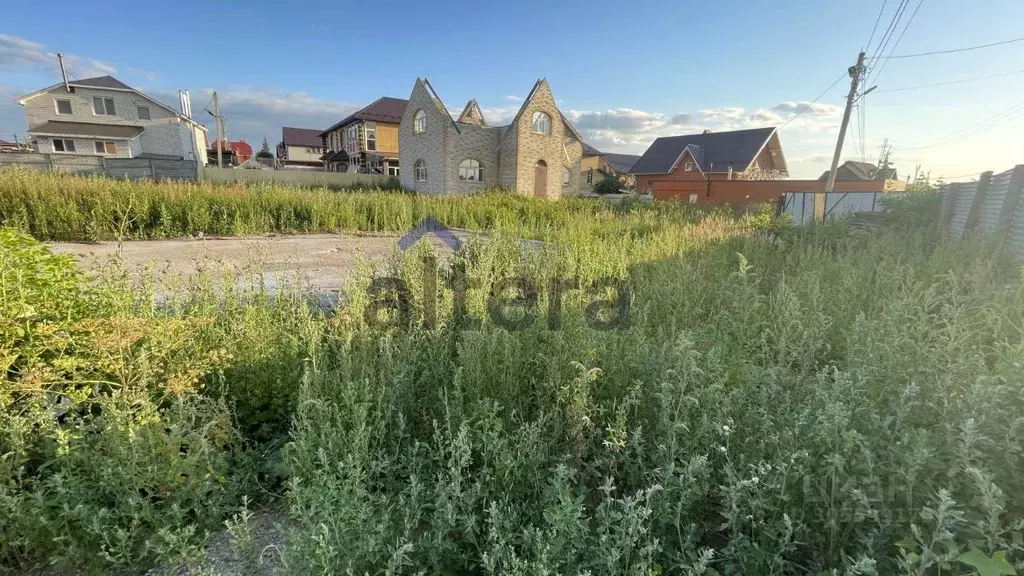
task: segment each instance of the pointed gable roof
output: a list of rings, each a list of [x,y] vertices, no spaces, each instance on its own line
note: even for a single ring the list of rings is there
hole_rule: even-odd
[[[417,84],[422,86],[430,96],[440,113],[444,115],[449,121],[457,133],[462,133],[460,129],[448,110],[444,105],[442,101],[439,97],[427,78],[417,78]]]
[[[547,88],[550,94],[550,86],[545,78],[540,78],[535,83],[528,96],[524,99],[523,103],[515,116],[498,142],[503,141],[519,122],[526,109],[536,95],[539,88],[543,86]],[[562,122],[568,129],[573,136],[582,144],[584,143],[582,136],[558,108],[556,103],[556,109]]]
[[[721,173],[731,164],[739,172],[744,172],[776,133],[775,127],[723,132],[708,132],[697,134],[657,138],[633,166],[632,172],[638,174],[662,174],[670,172],[678,163],[685,151],[688,149],[703,172],[710,172],[713,164]]]
[[[474,99],[470,99],[456,122],[463,123],[472,124],[480,126],[487,126],[481,110],[476,100]]]
[[[408,104],[408,100],[390,97],[381,97],[365,107],[351,114],[322,132],[321,136],[359,120],[363,121],[393,123],[397,124],[401,122],[402,117]]]
[[[134,89],[109,75],[105,75],[98,77],[90,78],[79,80],[69,81],[70,86],[77,86],[99,88],[104,88],[120,90],[127,90],[134,91]]]

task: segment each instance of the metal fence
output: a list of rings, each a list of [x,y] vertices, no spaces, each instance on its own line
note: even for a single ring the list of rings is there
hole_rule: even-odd
[[[1024,202],[1021,198],[1024,187],[1024,163],[1001,173],[986,172],[981,174],[977,181],[944,185],[939,192],[942,198],[942,211],[939,224],[951,238],[961,238],[974,234],[990,235],[1000,242],[1005,242],[1019,252],[1024,253]]]
[[[879,212],[883,211],[882,199],[902,196],[902,193],[888,192],[833,192],[825,195],[825,218],[840,218],[863,212]],[[814,192],[786,192],[783,204],[783,212],[791,216],[796,223],[809,223],[814,221],[815,215],[815,197],[821,194]]]
[[[319,170],[252,170],[236,168],[203,167],[203,179],[212,182],[230,183],[239,182],[269,182],[300,186],[319,186],[345,188],[362,185],[369,186],[380,186],[387,182],[388,176],[369,174],[356,174],[332,172],[326,172]]]
[[[99,156],[39,153],[0,153],[0,168],[18,165],[36,169],[81,174],[92,174],[103,175],[114,178],[126,178],[135,180],[144,178],[163,179],[196,180],[197,170],[195,161],[139,158],[110,158]]]

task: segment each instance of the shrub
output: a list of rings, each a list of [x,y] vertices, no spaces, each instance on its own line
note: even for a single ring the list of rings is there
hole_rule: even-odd
[[[612,194],[618,194],[620,191],[620,184],[617,178],[609,175],[604,177],[597,182],[593,187],[594,192],[601,195]]]

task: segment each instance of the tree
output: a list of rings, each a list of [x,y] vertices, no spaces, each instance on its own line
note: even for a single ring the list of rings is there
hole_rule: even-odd
[[[607,175],[593,187],[593,191],[598,194],[618,194],[620,191],[620,184],[617,178],[613,175]]]
[[[271,159],[275,157],[274,156],[270,148],[266,137],[263,138],[262,146],[260,150],[256,155],[259,158],[267,158]]]

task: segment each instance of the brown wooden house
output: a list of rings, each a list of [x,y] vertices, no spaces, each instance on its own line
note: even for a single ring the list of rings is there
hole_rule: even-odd
[[[325,171],[370,173],[399,176],[399,154],[398,131],[402,116],[405,112],[409,100],[387,97],[382,97],[364,108],[343,119],[320,134],[325,152],[322,158]]]

